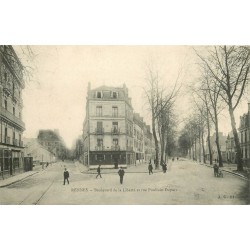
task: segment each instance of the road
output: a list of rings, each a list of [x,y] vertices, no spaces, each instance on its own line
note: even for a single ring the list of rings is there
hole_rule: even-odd
[[[152,175],[147,174],[147,166],[134,166],[126,170],[123,186],[119,182],[119,177],[116,170],[103,170],[101,179],[96,179],[96,173],[90,172],[81,173],[79,168],[72,162],[57,163],[38,173],[21,181],[6,187],[0,189],[0,204],[18,204],[22,205],[33,204],[39,205],[60,204],[165,204],[246,204],[246,198],[243,193],[247,186],[247,182],[240,178],[232,175],[228,173],[224,173],[224,178],[217,178],[213,177],[213,169],[198,164],[190,161],[170,162],[167,173],[156,172]],[[70,184],[63,186],[63,172],[65,166],[70,172]]]

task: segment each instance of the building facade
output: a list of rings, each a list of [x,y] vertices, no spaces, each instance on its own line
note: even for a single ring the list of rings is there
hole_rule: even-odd
[[[100,164],[104,165],[125,164],[127,165],[136,164],[136,161],[144,159],[143,128],[143,122],[139,115],[134,115],[131,103],[131,99],[128,95],[128,90],[125,84],[121,87],[108,87],[104,86],[91,90],[91,87],[89,83],[86,106],[86,115],[83,126],[83,161],[85,165],[96,165]]]
[[[223,162],[227,162],[227,153],[226,146],[227,136],[223,135],[223,133],[221,132],[219,132],[219,143],[221,152],[222,160]],[[216,142],[216,133],[214,133],[210,138],[211,147],[212,155],[212,161],[217,160],[219,159],[218,154]],[[210,160],[208,145],[208,142],[206,142],[206,160]]]
[[[23,102],[22,97],[22,92],[25,86],[23,78],[23,67],[12,46],[8,45],[0,46],[0,171],[2,175],[11,175],[17,172],[22,172],[24,169],[24,152],[22,136],[25,129],[25,125],[22,119]]]
[[[233,133],[234,132],[230,132],[227,137],[226,144],[227,161],[230,163],[237,163],[236,158],[236,154],[235,143]]]
[[[24,138],[24,156],[27,157],[32,157],[33,159],[33,164],[35,165],[39,165],[45,163],[51,163],[56,161],[56,159],[55,155],[48,150],[39,143],[37,139],[33,138]]]
[[[239,134],[240,145],[241,149],[242,158],[245,166],[250,167],[250,102],[248,105],[248,112],[246,113],[242,116],[240,118]]]
[[[61,137],[58,130],[39,130],[39,132],[37,138],[38,142],[45,148],[56,156],[56,158],[64,160],[66,157],[67,159],[67,150],[62,138]]]

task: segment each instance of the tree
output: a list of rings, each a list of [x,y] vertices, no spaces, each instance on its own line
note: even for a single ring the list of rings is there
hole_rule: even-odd
[[[147,85],[145,92],[149,106],[151,115],[152,123],[152,130],[155,143],[155,151],[156,155],[155,160],[156,169],[160,168],[159,167],[159,141],[157,135],[157,129],[158,131],[160,140],[161,148],[161,160],[164,154],[165,142],[165,126],[161,127],[159,122],[161,121],[161,125],[166,117],[166,111],[172,106],[175,101],[181,87],[179,80],[181,71],[179,71],[178,75],[175,82],[172,87],[168,87],[168,89],[164,88],[164,84],[160,84],[160,79],[158,71],[151,65],[153,64],[148,64],[146,70],[146,78],[145,78]]]
[[[249,47],[243,46],[214,46],[213,48],[207,50],[207,55],[202,56],[201,54],[197,53],[198,56],[203,63],[204,66],[208,69],[209,73],[215,82],[219,84],[220,92],[221,97],[227,105],[231,121],[231,125],[234,136],[236,150],[237,166],[238,171],[243,171],[243,164],[241,151],[239,139],[237,132],[235,119],[234,112],[238,105],[245,91],[246,87],[249,83],[250,50]]]

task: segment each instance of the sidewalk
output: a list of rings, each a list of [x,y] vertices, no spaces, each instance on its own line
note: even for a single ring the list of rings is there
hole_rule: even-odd
[[[237,172],[237,164],[233,164],[223,163],[223,167],[220,167],[220,170],[226,172],[230,173],[234,175],[236,175],[245,179],[248,179],[245,175]],[[204,165],[208,167],[213,168],[213,165],[207,164],[209,163],[203,164],[205,163],[196,162],[202,165]]]
[[[39,172],[40,171],[36,171],[32,170],[34,171],[30,171],[15,175],[15,176],[8,177],[7,179],[0,179],[0,188],[2,188],[8,186],[17,182],[23,180],[28,177],[33,175]]]

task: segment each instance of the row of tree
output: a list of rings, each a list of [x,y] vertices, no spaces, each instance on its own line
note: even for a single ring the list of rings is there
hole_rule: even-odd
[[[166,88],[166,84],[159,75],[159,71],[154,68],[152,64],[148,64],[146,71],[146,76],[145,80],[147,84],[145,90],[146,97],[149,108],[150,114],[152,121],[152,132],[154,140],[155,146],[155,164],[156,170],[162,161],[166,162],[168,157],[172,156],[176,148],[176,140],[175,140],[177,132],[177,118],[175,114],[175,103],[181,87],[181,84],[179,80],[180,76],[180,71],[174,84]]]
[[[199,60],[199,76],[196,82],[190,86],[190,92],[192,93],[195,110],[192,117],[187,121],[183,130],[179,138],[179,144],[181,147],[183,153],[192,152],[194,153],[191,157],[195,158],[196,152],[196,146],[197,142],[200,144],[199,149],[203,151],[203,156],[205,156],[204,138],[205,133],[207,135],[208,149],[210,157],[210,164],[212,164],[212,154],[210,138],[211,128],[212,126],[215,130],[216,138],[215,140],[217,149],[219,166],[223,165],[219,139],[219,117],[222,110],[227,109],[229,114],[235,144],[237,168],[238,172],[243,170],[243,165],[241,149],[235,121],[235,111],[246,91],[249,81],[250,52],[250,48],[246,46],[211,46],[202,51],[195,51],[196,54]],[[205,158],[202,160],[205,162]]]

